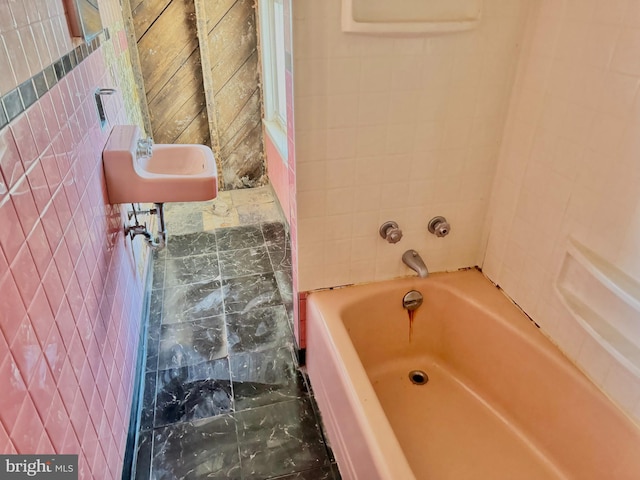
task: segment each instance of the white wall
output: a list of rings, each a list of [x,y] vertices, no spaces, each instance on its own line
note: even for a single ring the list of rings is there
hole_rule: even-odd
[[[543,0],[536,3],[528,24],[528,32],[507,122],[486,228],[488,240],[483,271],[504,289],[541,326],[543,330],[629,413],[640,419],[640,381],[615,361],[580,327],[559,302],[553,286],[566,253],[567,239],[573,237],[634,278],[640,280],[640,80],[640,2],[616,0]]]
[[[340,0],[297,0],[293,5],[294,94],[296,139],[299,290],[386,279],[413,273],[401,263],[402,252],[412,247],[420,252],[432,272],[479,264],[483,254],[482,232],[523,25],[529,1],[521,0],[486,0],[482,25],[471,32],[411,38],[375,37],[341,33],[340,29]],[[378,227],[386,220],[397,220],[405,235],[401,242],[392,246],[378,237]],[[426,232],[429,218],[443,214],[452,223],[452,234],[440,240]]]

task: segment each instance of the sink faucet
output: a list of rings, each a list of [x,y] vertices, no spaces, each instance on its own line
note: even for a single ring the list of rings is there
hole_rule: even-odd
[[[409,267],[418,273],[420,278],[426,278],[429,274],[428,270],[423,260],[420,256],[416,250],[410,249],[405,252],[402,257],[402,261]]]

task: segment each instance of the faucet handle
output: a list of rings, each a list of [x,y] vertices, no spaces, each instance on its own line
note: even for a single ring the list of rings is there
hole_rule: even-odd
[[[429,232],[434,234],[438,237],[443,237],[449,234],[451,229],[450,225],[445,218],[441,216],[433,217],[429,222],[428,227]]]
[[[398,243],[401,239],[403,235],[402,230],[399,228],[397,223],[393,221],[387,221],[380,227],[379,232],[380,236],[387,241],[392,244]]]
[[[150,136],[146,138],[142,138],[138,139],[137,148],[137,157],[151,157],[152,154],[153,140]]]

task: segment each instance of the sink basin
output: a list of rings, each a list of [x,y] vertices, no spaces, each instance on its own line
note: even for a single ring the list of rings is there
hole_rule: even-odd
[[[157,144],[152,147],[150,156],[138,154],[138,141],[141,136],[141,130],[136,126],[119,125],[114,127],[103,152],[103,161],[105,176],[110,203],[154,203],[204,201],[214,199],[217,194],[217,172],[215,160],[211,149],[203,145],[185,144]]]

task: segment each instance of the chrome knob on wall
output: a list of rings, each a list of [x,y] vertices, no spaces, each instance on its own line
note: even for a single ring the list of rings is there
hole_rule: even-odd
[[[443,237],[449,234],[451,229],[450,225],[444,217],[440,216],[436,216],[429,221],[428,228],[429,232],[436,235],[438,237]]]
[[[379,232],[380,236],[391,244],[398,243],[401,239],[403,235],[401,230],[396,222],[392,221],[387,221],[380,226]]]
[[[146,138],[142,138],[138,139],[137,148],[136,152],[138,158],[143,158],[143,157],[147,158],[152,156],[153,150],[153,140],[150,136]]]

